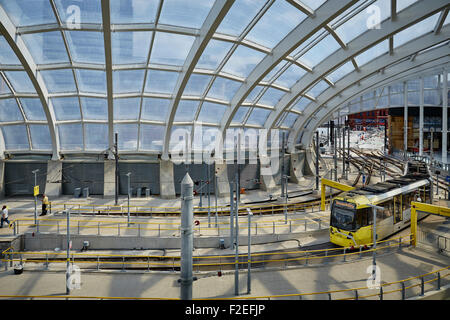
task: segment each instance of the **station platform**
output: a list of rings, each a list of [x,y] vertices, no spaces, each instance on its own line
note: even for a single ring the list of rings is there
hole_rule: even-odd
[[[356,291],[360,299],[380,300],[380,289],[357,289],[367,287],[372,263],[371,258],[345,263],[308,267],[297,267],[284,269],[252,270],[251,277],[251,293],[247,294],[247,270],[241,270],[239,274],[239,296],[235,296],[234,272],[230,271],[225,272],[219,277],[216,272],[196,273],[198,280],[193,282],[193,299],[279,299],[328,300],[331,293],[331,299],[351,299],[355,297]],[[72,290],[71,295],[75,300],[86,296],[95,299],[104,298],[177,299],[181,296],[178,282],[179,274],[168,272],[139,272],[127,271],[123,272],[99,271],[86,272],[82,271],[80,288]],[[450,258],[418,248],[407,247],[395,253],[379,256],[376,261],[381,273],[380,279],[383,290],[382,300],[402,300],[400,283],[390,284],[397,281],[419,276],[440,270],[440,282],[441,289],[438,293],[440,298],[449,299],[449,290],[444,290],[450,285],[449,269],[442,270],[450,265]],[[25,299],[35,295],[34,299],[50,299],[65,298],[65,273],[61,271],[25,271],[19,275],[14,274],[13,270],[0,271],[0,286],[2,290],[0,298],[11,299],[15,296]],[[405,282],[407,287],[417,285],[405,291],[405,298],[414,298],[421,294],[420,277]],[[424,286],[425,298],[435,298],[436,282],[426,282]]]

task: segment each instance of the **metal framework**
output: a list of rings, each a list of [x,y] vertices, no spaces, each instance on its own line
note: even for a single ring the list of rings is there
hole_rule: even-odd
[[[75,30],[69,18],[69,10],[56,1],[40,2],[39,15],[32,14],[33,6],[23,7],[13,0],[0,6],[0,33],[10,48],[0,48],[0,81],[6,83],[9,93],[0,93],[0,108],[2,100],[14,98],[24,121],[7,121],[0,118],[0,127],[26,125],[30,153],[51,153],[53,160],[65,153],[104,153],[114,145],[114,134],[119,126],[126,129],[122,134],[124,147],[121,152],[129,154],[161,154],[164,159],[168,159],[171,134],[174,126],[195,127],[203,110],[214,106],[204,125],[224,134],[227,129],[239,127],[250,128],[281,129],[288,133],[288,148],[292,151],[299,140],[302,146],[309,146],[314,130],[337,112],[348,107],[347,102],[364,92],[406,77],[448,65],[448,45],[438,47],[449,40],[448,12],[450,5],[448,0],[419,0],[404,8],[395,0],[335,0],[308,2],[311,8],[300,0],[269,0],[250,6],[239,0],[191,1],[162,0],[150,3],[129,2],[122,12],[115,12],[114,4],[108,0],[78,2],[82,18]],[[42,60],[38,49],[31,47],[29,38],[51,36],[61,46],[55,48],[65,59],[56,59],[58,52]],[[93,53],[70,38],[73,31],[103,39],[97,46],[105,52],[99,61],[90,58]],[[52,150],[33,149],[30,125],[48,124]],[[77,99],[80,117],[58,119],[53,101],[58,98],[67,101]],[[44,72],[66,72],[72,78],[63,80],[73,84],[73,89],[54,91]],[[21,102],[23,98],[38,99],[47,120],[31,120]],[[25,71],[37,93],[23,92],[15,88],[9,73]],[[390,11],[382,13],[387,17],[373,29],[361,27],[371,17],[367,10],[372,6],[390,7]],[[433,27],[395,47],[396,42],[411,27],[422,24],[433,17]],[[60,131],[59,125],[80,126],[81,134],[74,146],[65,144],[67,133]],[[85,114],[92,106],[87,101],[106,101],[106,115],[92,119]],[[108,127],[104,142],[100,133],[93,148],[86,143],[92,134],[86,127],[95,124]],[[130,103],[129,112],[137,115],[118,119],[114,117],[119,107],[117,99]],[[22,65],[5,63],[2,59],[5,50],[11,50]],[[7,145],[3,131],[0,152],[22,153],[27,152]],[[321,59],[314,57],[313,51],[325,43],[333,43],[328,52],[320,52]],[[94,72],[104,79],[102,84],[80,74]],[[188,101],[193,107],[178,121],[176,116],[186,112],[179,104]],[[387,41],[387,53],[371,53],[374,48]],[[156,41],[162,34],[168,39],[189,39],[184,42]],[[370,59],[358,64],[359,57],[370,52]],[[325,87],[318,95],[311,94],[316,85]],[[342,69],[344,75],[333,82],[333,74]],[[186,91],[192,81],[196,94]],[[78,52],[85,54],[87,59],[75,58]],[[356,31],[344,28],[354,22]],[[117,36],[125,38],[118,48]],[[160,72],[162,78],[154,78],[154,72]],[[86,88],[86,84],[106,89]],[[149,85],[149,81],[156,81],[159,85]],[[160,57],[166,51],[170,58]],[[307,59],[308,55],[317,60],[312,62]],[[299,101],[307,105],[297,108]],[[117,54],[124,59],[117,63]]]

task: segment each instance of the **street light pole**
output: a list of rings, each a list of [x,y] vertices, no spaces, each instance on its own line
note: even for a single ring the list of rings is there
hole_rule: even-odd
[[[379,210],[383,211],[385,209],[382,207],[370,204],[367,205],[371,207],[372,207],[373,219],[373,232],[372,230],[373,236],[373,248],[372,246],[373,252],[373,266],[372,270],[373,280],[377,279],[376,278],[376,242],[377,238],[376,231],[376,211]]]
[[[251,208],[247,208],[248,216],[248,268],[247,287],[247,294],[250,294],[251,292],[251,218],[253,214],[250,209]]]
[[[69,295],[70,293],[70,211],[66,209],[66,217],[67,223],[66,232],[67,248],[66,267],[66,294]]]
[[[118,156],[118,133],[115,133],[114,155],[115,157],[115,204],[117,207],[118,203],[119,185],[118,186],[119,180],[119,175]]]
[[[131,187],[130,184],[130,180],[131,172],[129,172],[126,174],[128,178],[127,199],[128,201],[128,211],[127,224],[129,228],[130,226],[130,191]]]
[[[34,197],[35,202],[34,219],[34,223],[36,226],[37,222],[37,195],[35,193],[34,188],[33,190]],[[32,172],[34,175],[34,187],[38,186],[37,185],[37,172],[40,170],[38,169],[34,170]]]

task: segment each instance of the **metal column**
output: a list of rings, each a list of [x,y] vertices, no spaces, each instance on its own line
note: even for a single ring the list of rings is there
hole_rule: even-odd
[[[118,205],[119,185],[119,174],[118,155],[118,133],[115,133],[114,155],[115,157],[115,205]]]
[[[319,188],[319,151],[320,153],[319,146],[319,131],[316,131],[316,190],[320,189]]]
[[[447,155],[448,141],[448,119],[448,105],[448,71],[444,69],[443,76],[443,82],[442,80],[443,86],[443,90],[442,94],[443,99],[442,118],[442,155],[441,157],[442,163],[447,163],[448,159]]]
[[[420,91],[419,120],[419,155],[422,156],[423,154],[423,138],[424,118],[424,80],[421,76],[420,81]]]
[[[404,159],[406,159],[407,148],[408,144],[408,103],[407,86],[406,82],[403,83],[404,97]]]
[[[187,172],[181,183],[181,226],[180,230],[181,238],[181,258],[180,283],[181,284],[180,295],[182,300],[192,300],[192,296],[193,268],[193,259],[192,255],[193,249],[193,229],[192,225],[193,219],[193,181]]]

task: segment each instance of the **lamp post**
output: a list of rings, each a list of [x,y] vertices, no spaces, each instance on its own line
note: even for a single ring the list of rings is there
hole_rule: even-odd
[[[34,223],[36,226],[37,222],[37,195],[34,188],[33,194],[34,193],[35,202],[34,219]],[[38,169],[34,170],[32,172],[34,175],[34,187],[38,186],[37,185],[37,172],[40,170]]]
[[[372,230],[373,236],[373,262],[373,266],[372,270],[373,280],[375,280],[376,274],[376,242],[377,238],[376,231],[376,211],[379,210],[383,211],[385,209],[382,207],[370,204],[367,205],[371,207],[372,207],[373,219],[373,232]]]
[[[129,178],[128,179],[127,193],[128,207],[127,226],[130,227],[130,193],[131,189],[130,180],[131,172],[129,172],[125,175]]]
[[[253,214],[250,209],[251,208],[247,208],[248,216],[248,268],[247,287],[247,294],[250,294],[251,292],[251,218]]]
[[[67,223],[66,232],[67,248],[66,267],[66,294],[69,295],[70,293],[70,251],[71,247],[70,234],[70,211],[66,209],[66,217]]]

